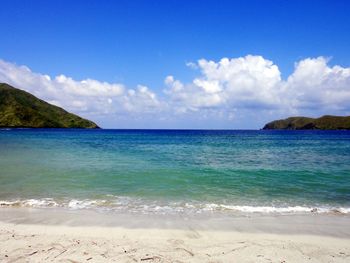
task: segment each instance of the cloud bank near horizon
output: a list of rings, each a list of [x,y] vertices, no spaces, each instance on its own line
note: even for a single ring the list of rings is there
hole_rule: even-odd
[[[338,65],[331,67],[327,58],[321,57],[304,59],[296,63],[293,73],[284,80],[277,65],[261,56],[249,55],[238,58],[223,58],[218,62],[202,59],[194,63],[188,63],[188,67],[198,71],[198,76],[188,83],[184,83],[171,75],[165,78],[163,91],[157,93],[150,88],[140,84],[135,88],[129,88],[119,83],[109,83],[91,79],[87,79],[79,81],[61,74],[53,78],[47,75],[33,72],[26,66],[19,66],[13,63],[0,60],[0,82],[4,82],[27,91],[38,97],[72,112],[94,120],[104,127],[129,128],[260,128],[265,122],[278,118],[282,118],[292,115],[298,115],[317,116],[327,114],[350,115],[350,68],[345,68]]]

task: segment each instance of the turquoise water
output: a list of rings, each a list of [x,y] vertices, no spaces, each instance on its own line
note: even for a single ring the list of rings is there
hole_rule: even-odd
[[[65,207],[71,209],[92,209],[155,213],[199,213],[204,211],[245,212],[308,212],[317,207],[317,212],[328,212],[335,209],[344,213],[350,213],[350,131],[218,131],[154,130],[97,130],[23,129],[21,130],[0,130],[0,203],[4,206]]]

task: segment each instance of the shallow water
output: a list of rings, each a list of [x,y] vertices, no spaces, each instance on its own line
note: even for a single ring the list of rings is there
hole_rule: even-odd
[[[350,213],[350,131],[235,131],[173,130],[72,130],[50,129],[21,129],[19,130],[0,130],[0,202],[2,206],[65,207],[72,209],[87,209],[110,210],[149,213],[199,213],[211,211],[230,212],[236,211],[270,213],[307,213],[316,208],[315,212],[329,212],[335,209],[342,213]]]

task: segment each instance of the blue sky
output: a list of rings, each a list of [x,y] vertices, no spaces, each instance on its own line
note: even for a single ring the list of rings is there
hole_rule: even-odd
[[[62,74],[78,82],[85,79],[122,85],[126,92],[130,89],[137,90],[137,85],[147,86],[148,91],[157,96],[158,101],[167,105],[144,117],[139,114],[137,118],[128,115],[127,110],[118,113],[110,111],[104,115],[96,109],[81,108],[62,103],[59,98],[32,87],[25,87],[28,81],[12,79],[8,76],[1,77],[48,100],[85,116],[94,118],[105,127],[144,128],[259,128],[264,121],[295,113],[314,115],[326,113],[349,114],[348,107],[332,108],[332,103],[340,104],[339,99],[328,102],[327,108],[324,99],[311,110],[310,105],[306,106],[299,101],[287,110],[270,103],[264,110],[270,110],[263,118],[251,119],[261,101],[248,102],[255,107],[241,107],[245,100],[232,102],[227,94],[222,94],[221,90],[232,90],[231,83],[207,94],[213,94],[220,91],[221,101],[216,103],[183,102],[180,107],[178,95],[175,103],[169,99],[169,93],[163,91],[172,83],[166,85],[164,81],[167,76],[173,76],[174,80],[180,80],[187,91],[193,89],[193,80],[197,78],[210,80],[214,77],[203,73],[204,68],[196,64],[201,59],[218,63],[223,58],[233,59],[244,58],[248,55],[260,56],[278,66],[283,82],[295,72],[295,64],[306,59],[324,58],[327,67],[342,66],[343,85],[336,92],[349,92],[347,70],[350,66],[350,1],[342,1],[197,1],[26,1],[2,0],[0,12],[1,19],[0,28],[0,58],[8,69],[9,65],[26,66],[33,73],[47,75],[53,78]],[[180,109],[187,106],[187,113],[172,116],[168,114],[175,108]],[[226,112],[228,108],[234,109],[235,117]],[[230,117],[219,119],[217,114],[225,114]],[[145,123],[141,120],[154,120],[154,124]],[[232,81],[219,79],[218,82],[232,83]],[[147,111],[140,107],[139,111],[143,113]],[[193,96],[202,96],[194,91]],[[271,107],[278,110],[271,112]],[[250,117],[249,122],[243,120]],[[185,65],[191,62],[191,66]]]

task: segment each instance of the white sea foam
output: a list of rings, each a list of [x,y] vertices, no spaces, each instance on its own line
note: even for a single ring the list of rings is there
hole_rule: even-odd
[[[61,206],[51,198],[44,198],[42,199],[34,199],[16,200],[12,200],[0,201],[0,206],[9,206],[28,207],[56,207]]]
[[[340,207],[339,209],[338,207],[339,212],[345,214],[350,214],[350,208],[346,208]]]
[[[97,199],[93,200],[89,199],[80,199],[62,200],[58,201],[51,198],[33,199],[4,200],[0,202],[0,207],[27,207],[40,208],[61,207],[74,210],[85,209],[90,209],[114,211],[121,211],[137,213],[167,214],[188,213],[213,213],[217,212],[238,213],[282,214],[305,213],[331,213],[350,214],[350,207],[314,206],[261,206],[239,205],[218,204],[214,203],[184,202],[166,202],[152,201],[135,198],[108,196],[108,199]]]
[[[63,205],[71,209],[86,209],[104,207],[108,207],[107,201],[102,199],[91,200],[89,199],[79,200],[73,199]]]

